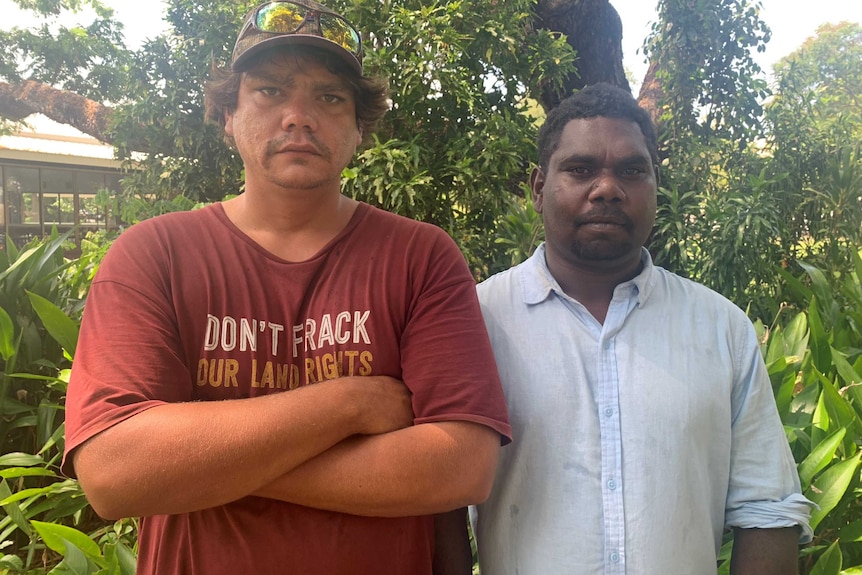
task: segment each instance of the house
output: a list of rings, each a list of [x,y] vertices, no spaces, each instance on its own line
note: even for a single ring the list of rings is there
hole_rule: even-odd
[[[27,127],[11,135],[0,136],[0,250],[4,250],[9,237],[19,248],[34,238],[49,234],[54,226],[61,233],[74,228],[75,245],[79,243],[89,230],[116,229],[120,224],[116,215],[107,209],[107,200],[120,192],[120,182],[123,176],[120,162],[114,159],[114,148],[68,126],[62,125],[38,114],[26,118]]]

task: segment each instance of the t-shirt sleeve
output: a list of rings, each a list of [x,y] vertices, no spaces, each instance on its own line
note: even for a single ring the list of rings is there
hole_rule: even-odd
[[[511,428],[496,364],[477,298],[475,284],[461,252],[447,234],[435,228],[428,258],[415,258],[411,275],[414,286],[414,296],[411,303],[408,322],[402,337],[401,355],[403,380],[413,394],[413,404],[416,424],[452,420],[471,421],[488,426],[500,433],[504,444],[511,441]]]
[[[166,267],[158,238],[150,232],[145,222],[128,230],[112,246],[103,261],[88,294],[66,399],[66,440],[62,472],[75,477],[70,455],[75,449],[90,438],[116,424],[147,409],[168,402],[188,401],[191,397],[188,370],[184,363],[166,277]]]

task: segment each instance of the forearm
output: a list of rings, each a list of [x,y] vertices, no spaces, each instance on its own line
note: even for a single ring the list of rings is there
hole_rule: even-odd
[[[731,575],[793,575],[797,573],[798,542],[799,532],[797,527],[774,529],[734,529],[734,542],[730,570]]]
[[[349,436],[362,431],[360,408],[352,398],[355,394],[349,382],[335,380],[296,390],[255,398],[213,402],[198,402],[161,405],[142,412],[102,432],[80,447],[74,455],[75,470],[94,509],[104,517],[140,516],[186,512],[220,505],[250,494],[255,490],[328,449]]]
[[[436,514],[483,501],[490,493],[500,445],[499,433],[482,425],[466,422],[442,422],[418,425],[381,435],[350,438],[281,477],[255,494],[317,508],[359,515],[389,517]]]

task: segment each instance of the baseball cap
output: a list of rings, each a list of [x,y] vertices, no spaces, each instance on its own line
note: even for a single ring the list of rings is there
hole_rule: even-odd
[[[273,47],[287,45],[300,45],[316,47],[327,51],[337,56],[358,74],[362,74],[361,40],[358,31],[341,15],[312,0],[281,0],[262,3],[247,13],[233,50],[231,61],[231,69],[236,72],[241,70],[253,56]]]

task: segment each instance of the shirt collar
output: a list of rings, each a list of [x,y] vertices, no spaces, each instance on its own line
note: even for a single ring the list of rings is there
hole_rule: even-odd
[[[520,281],[522,289],[524,303],[529,305],[538,304],[546,300],[552,292],[568,298],[547,267],[544,242],[535,251],[533,255],[520,266]],[[641,252],[642,271],[634,278],[617,286],[614,293],[619,294],[621,290],[630,290],[631,297],[637,297],[637,303],[640,307],[645,303],[653,289],[656,281],[655,267],[647,249],[642,247]]]

